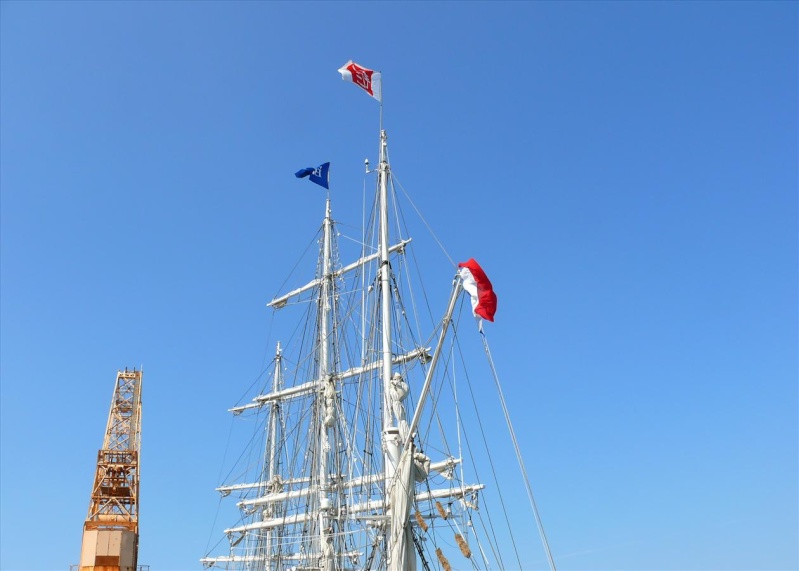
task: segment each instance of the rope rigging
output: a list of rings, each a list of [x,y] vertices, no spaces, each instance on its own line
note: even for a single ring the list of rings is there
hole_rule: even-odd
[[[534,513],[537,526],[548,560],[551,570],[556,571],[555,565],[535,500],[530,482],[513,427],[499,379],[490,351],[487,339],[483,331],[480,331],[480,335],[500,400],[508,429],[513,443],[517,458],[523,477],[529,501],[532,509]]]
[[[227,530],[233,554],[242,562],[256,554],[269,563],[262,568],[269,571],[291,567],[322,570],[336,568],[385,569],[398,560],[388,544],[397,545],[399,524],[408,532],[404,540],[426,571],[456,568],[487,569],[506,567],[502,557],[516,559],[510,566],[524,569],[509,516],[498,475],[501,466],[491,458],[492,440],[487,436],[467,370],[457,326],[465,306],[462,296],[458,315],[454,315],[460,282],[456,280],[446,318],[436,321],[425,285],[411,274],[422,275],[417,254],[424,258],[426,253],[405,247],[405,241],[391,250],[391,260],[366,259],[368,237],[376,237],[374,225],[367,223],[360,243],[363,260],[342,269],[333,225],[332,217],[326,219],[325,256],[317,259],[316,280],[279,299],[280,307],[289,304],[306,317],[306,327],[296,326],[284,348],[295,356],[272,402],[280,402],[280,427],[262,426],[259,438],[253,437],[250,444],[263,455],[263,429],[277,431],[279,455],[274,458],[274,473],[282,476],[279,488],[262,487],[242,493],[241,516],[257,523]],[[414,482],[403,472],[401,483],[391,487],[383,475],[388,473],[382,417],[394,414],[397,428],[414,416],[400,444],[427,456],[427,470]],[[485,336],[480,334],[551,569],[555,569]],[[423,374],[425,390],[414,384],[414,390],[399,397],[381,390],[379,362],[392,361],[392,372],[409,382]],[[406,222],[393,190],[392,224],[403,227]],[[480,470],[491,473],[497,487],[484,496]],[[382,344],[377,327],[391,321],[391,334]],[[441,338],[432,365],[422,353]],[[390,518],[404,513],[406,497],[411,515],[404,524]],[[389,296],[393,303],[381,314],[380,296]],[[489,506],[503,512],[494,523]],[[335,564],[325,550],[329,544],[336,552]],[[266,482],[266,464],[261,464],[259,480]],[[231,563],[233,559],[222,557],[207,562]],[[389,488],[398,490],[397,499],[389,499]],[[433,330],[424,345],[422,331]],[[474,413],[463,403],[472,397]],[[435,471],[430,470],[431,458],[437,463]],[[503,519],[511,536],[504,536]],[[390,270],[381,276],[381,263]],[[440,243],[419,213],[430,234]],[[408,236],[405,227],[397,235]]]

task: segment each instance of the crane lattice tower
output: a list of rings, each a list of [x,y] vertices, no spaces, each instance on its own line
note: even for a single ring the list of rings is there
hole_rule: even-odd
[[[139,492],[140,474],[139,470],[141,411],[142,371],[126,370],[118,371],[102,448],[98,452],[96,470],[88,514],[84,524],[81,555],[79,571],[137,571],[139,525]]]

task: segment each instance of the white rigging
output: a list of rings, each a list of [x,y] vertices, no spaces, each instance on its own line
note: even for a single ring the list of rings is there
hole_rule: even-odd
[[[229,409],[236,417],[262,420],[258,470],[244,481],[230,482],[216,488],[224,497],[233,496],[238,521],[225,528],[221,553],[202,558],[203,565],[257,571],[414,571],[417,567],[449,571],[452,567],[480,569],[502,568],[502,548],[488,508],[495,492],[476,476],[482,460],[465,439],[467,450],[461,450],[461,436],[471,429],[453,392],[450,404],[442,397],[455,356],[442,350],[447,340],[456,338],[455,315],[462,290],[461,277],[455,274],[442,320],[422,325],[415,307],[407,314],[402,303],[412,303],[410,269],[403,261],[410,248],[410,237],[391,243],[391,239],[408,234],[397,230],[402,220],[391,180],[386,133],[381,126],[375,214],[365,226],[360,259],[341,267],[330,198],[326,199],[316,276],[304,285],[272,299],[268,306],[287,317],[301,309],[308,324],[298,328],[285,345],[278,343],[270,383],[247,402]],[[483,335],[484,346],[551,569],[556,571],[489,350]],[[435,342],[415,340],[427,329],[434,331]],[[455,431],[458,449],[450,452],[449,444]],[[484,435],[485,455],[490,459],[491,449]],[[454,423],[443,417],[453,412]]]

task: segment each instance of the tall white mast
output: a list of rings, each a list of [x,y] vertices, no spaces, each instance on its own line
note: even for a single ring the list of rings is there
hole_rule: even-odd
[[[381,372],[383,392],[382,403],[382,420],[384,451],[384,467],[386,482],[393,476],[399,457],[399,434],[392,421],[390,394],[392,374],[392,334],[391,327],[392,299],[390,279],[388,181],[390,174],[387,152],[387,133],[381,129],[380,138],[380,160],[378,172],[379,196],[379,239],[381,302],[382,363]]]
[[[380,279],[381,289],[382,361],[383,407],[382,422],[384,437],[392,425],[390,410],[389,393],[392,370],[392,356],[391,345],[392,341],[391,328],[391,298],[389,252],[388,194],[388,186],[389,166],[387,156],[387,136],[385,131],[381,129],[380,146],[380,159],[378,172],[379,196],[379,210],[380,214],[379,227]]]
[[[332,549],[328,518],[328,511],[330,504],[328,493],[328,452],[330,448],[328,436],[328,431],[332,425],[335,412],[335,387],[331,372],[329,353],[330,341],[329,319],[331,311],[332,263],[332,223],[330,199],[326,199],[326,212],[324,221],[323,244],[323,260],[320,305],[319,354],[319,373],[323,384],[321,393],[319,435],[319,515],[318,519],[319,529],[319,550],[322,555],[322,571],[333,571],[334,560]]]
[[[390,394],[392,374],[392,345],[391,318],[392,300],[390,278],[389,245],[389,231],[388,180],[390,173],[387,152],[387,134],[382,128],[382,114],[381,112],[380,157],[378,172],[379,198],[379,238],[381,301],[382,357],[381,377],[383,390],[382,403],[382,415],[384,462],[384,474],[386,491],[388,495],[398,465],[400,448],[399,429],[393,426],[391,410]],[[389,544],[388,551],[388,571],[401,571],[396,568],[397,561],[392,561],[393,548]],[[386,536],[392,539],[391,518],[388,518]]]

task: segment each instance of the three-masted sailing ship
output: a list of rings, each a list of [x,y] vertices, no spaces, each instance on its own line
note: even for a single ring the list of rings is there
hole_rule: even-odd
[[[272,571],[342,571],[438,569],[524,569],[516,544],[527,543],[537,533],[532,518],[520,529],[502,529],[507,520],[491,518],[478,472],[497,475],[494,463],[486,464],[476,449],[489,453],[492,446],[485,435],[469,440],[469,423],[480,425],[479,410],[464,408],[471,380],[462,365],[463,351],[458,339],[460,315],[467,315],[465,331],[475,333],[474,316],[490,363],[490,355],[482,330],[482,319],[492,320],[497,301],[488,278],[474,259],[454,267],[449,299],[442,314],[435,318],[435,308],[412,305],[413,295],[423,293],[409,280],[414,270],[411,238],[406,237],[388,154],[387,136],[381,125],[378,168],[366,172],[377,179],[373,205],[359,241],[360,258],[348,264],[340,259],[339,236],[328,191],[318,242],[315,277],[304,285],[277,297],[268,304],[280,317],[290,312],[292,324],[279,344],[254,396],[229,410],[239,419],[254,420],[250,451],[241,455],[227,481],[217,489],[225,500],[236,499],[234,512],[239,520],[225,529],[223,537],[201,561],[206,567]],[[379,74],[350,62],[338,71],[380,101],[381,97]],[[297,172],[328,189],[328,165]],[[551,569],[554,565],[536,511],[535,518]],[[500,508],[523,499],[517,495],[500,500]],[[531,489],[527,483],[527,494],[534,510]],[[422,326],[422,314],[427,313],[429,323]],[[507,541],[509,531],[518,535]]]

